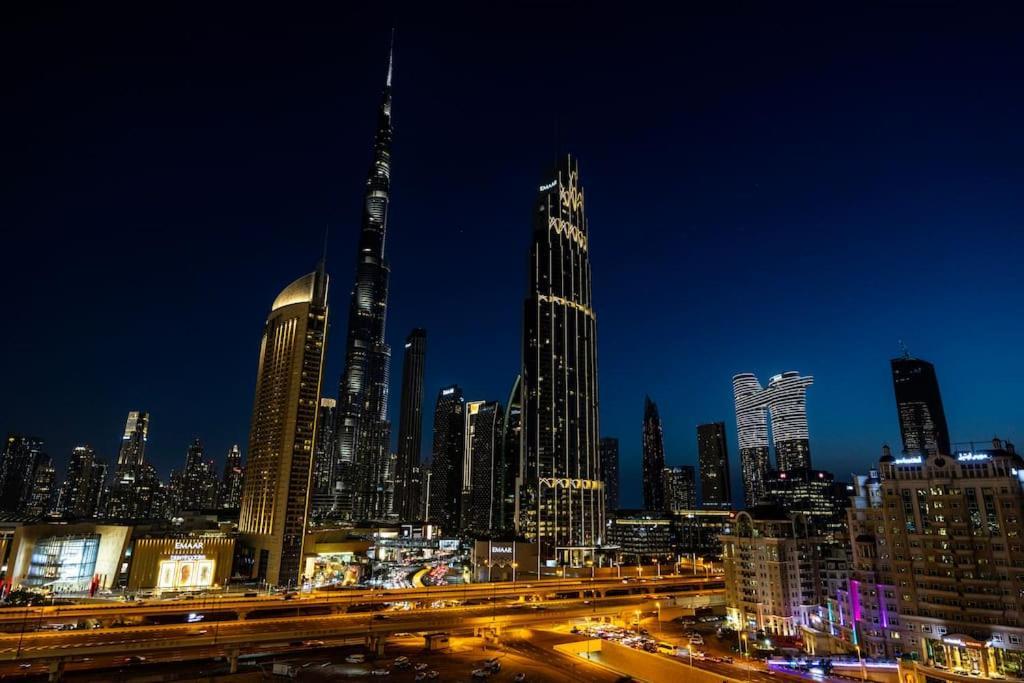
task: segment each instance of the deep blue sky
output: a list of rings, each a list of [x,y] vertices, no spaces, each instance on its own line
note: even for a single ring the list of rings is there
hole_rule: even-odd
[[[199,435],[220,463],[230,443],[246,444],[261,325],[277,291],[313,267],[329,222],[332,319],[325,392],[336,393],[365,174],[391,25],[396,24],[394,176],[388,248],[393,273],[387,335],[394,349],[392,418],[396,426],[402,340],[414,325],[428,328],[427,413],[441,384],[457,382],[471,398],[505,399],[517,369],[532,202],[557,151],[578,155],[589,213],[599,345],[602,433],[622,439],[624,504],[639,502],[640,423],[645,392],[661,405],[670,463],[694,463],[696,423],[725,419],[738,472],[730,377],[741,370],[767,377],[791,368],[816,377],[807,401],[814,461],[843,477],[874,462],[881,442],[899,440],[888,365],[900,341],[936,364],[954,440],[1021,437],[1024,332],[1020,256],[1024,242],[1024,59],[1020,17],[966,3],[881,3],[865,8],[759,3],[667,14],[634,4],[604,11],[590,4],[461,5],[382,14],[346,9],[143,5],[35,9],[2,22],[4,135],[0,205],[3,286],[7,303],[0,356],[0,430],[39,434],[62,465],[73,444],[87,441],[113,459],[127,410],[151,411],[150,453],[162,471],[181,465],[188,441]]]

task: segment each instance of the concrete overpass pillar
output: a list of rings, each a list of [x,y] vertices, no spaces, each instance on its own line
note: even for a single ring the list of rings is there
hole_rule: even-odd
[[[55,682],[62,680],[63,675],[65,668],[65,660],[62,658],[57,658],[49,663],[48,674],[48,681]]]

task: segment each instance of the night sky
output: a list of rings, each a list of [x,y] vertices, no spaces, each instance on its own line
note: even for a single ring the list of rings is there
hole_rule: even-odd
[[[598,327],[602,433],[621,439],[623,504],[638,504],[641,419],[645,392],[660,404],[669,464],[696,463],[695,424],[721,419],[728,425],[734,480],[738,469],[731,375],[752,370],[762,379],[791,368],[816,377],[807,403],[814,464],[845,477],[876,461],[881,443],[899,440],[888,362],[904,340],[912,353],[936,363],[953,440],[1021,439],[1024,331],[1020,256],[1024,247],[1024,48],[1021,18],[993,5],[906,2],[864,8],[765,3],[665,14],[632,3],[609,11],[587,4],[460,5],[381,14],[355,9],[209,5],[91,4],[60,10],[37,3],[0,22],[4,64],[0,268],[7,307],[0,336],[0,430],[41,435],[62,468],[73,445],[87,441],[113,461],[128,410],[152,412],[149,455],[163,473],[182,464],[189,440],[200,436],[220,465],[231,443],[246,445],[262,323],[278,290],[313,268],[328,224],[332,315],[324,393],[336,396],[365,179],[392,24],[396,25],[393,188],[387,250],[392,268],[388,337],[393,349],[391,416],[396,437],[402,341],[413,326],[428,328],[424,445],[428,452],[434,399],[441,384],[459,383],[469,399],[506,399],[518,366],[533,201],[557,153],[578,155],[587,201]]]

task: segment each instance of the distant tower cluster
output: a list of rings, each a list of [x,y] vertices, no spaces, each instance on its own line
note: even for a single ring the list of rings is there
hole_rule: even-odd
[[[733,377],[733,384],[744,491],[747,507],[758,503],[765,494],[765,482],[771,470],[785,471],[811,468],[811,462],[806,412],[806,390],[813,382],[813,378],[800,376],[798,372],[790,371],[772,377],[767,388],[762,388],[755,375],[748,373],[738,374]],[[777,467],[772,469],[769,455],[768,414],[771,415],[772,437],[775,445]]]

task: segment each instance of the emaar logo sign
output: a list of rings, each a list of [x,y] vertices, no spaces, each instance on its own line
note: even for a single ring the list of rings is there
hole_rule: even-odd
[[[491,545],[491,553],[512,554],[513,552],[513,546],[509,545]]]

